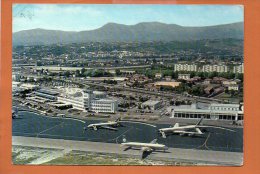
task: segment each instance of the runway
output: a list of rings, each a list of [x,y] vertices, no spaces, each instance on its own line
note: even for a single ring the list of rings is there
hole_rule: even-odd
[[[46,116],[42,116],[35,113],[23,112],[19,112],[21,119],[12,119],[12,136],[20,136],[33,137],[46,138],[70,140],[99,142],[108,143],[121,144],[124,138],[128,141],[145,142],[149,142],[156,138],[158,139],[158,142],[172,148],[192,149],[218,151],[233,152],[243,152],[243,129],[239,128],[233,128],[234,132],[209,128],[206,129],[207,133],[201,137],[193,137],[174,135],[170,135],[165,139],[160,136],[157,131],[159,128],[168,127],[171,125],[161,124],[142,124],[135,122],[134,123],[128,122],[123,122],[123,127],[119,127],[118,131],[114,131],[105,129],[99,129],[98,131],[90,130],[84,130],[84,127],[92,123],[98,123],[98,120],[80,120],[72,118],[58,118]]]
[[[76,151],[80,151],[102,153],[110,153],[120,155],[124,155],[140,157],[141,155],[140,150],[135,150],[129,149],[131,150],[124,151],[125,147],[121,147],[119,144],[109,143],[105,143],[85,141],[77,141],[69,140],[40,138],[30,137],[25,137],[13,136],[12,139],[13,145],[32,147],[47,148],[58,149],[66,151],[67,153],[73,150]],[[208,165],[241,166],[243,163],[243,153],[233,152],[210,151],[190,149],[170,148],[165,152],[158,152],[156,151],[150,154],[148,158],[151,159],[165,159],[174,161],[179,162],[191,162],[197,164],[204,165]]]

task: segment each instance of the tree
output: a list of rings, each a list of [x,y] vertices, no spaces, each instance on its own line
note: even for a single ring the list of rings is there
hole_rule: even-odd
[[[198,85],[194,86],[193,86],[189,92],[190,92],[190,94],[198,96],[200,96],[204,94],[204,90],[202,86]]]
[[[81,74],[83,75],[85,73],[86,69],[84,68],[81,69]]]
[[[75,73],[76,77],[78,77],[80,76],[80,71],[78,70],[76,70],[76,75]]]
[[[209,78],[212,78],[218,76],[218,73],[216,72],[210,72],[208,75]]]
[[[121,73],[119,69],[116,69],[115,71],[117,76],[120,75],[121,75]]]
[[[66,71],[64,74],[65,77],[69,77],[71,75],[70,71]]]
[[[193,78],[194,77],[196,73],[194,71],[190,73],[190,77]]]
[[[229,91],[226,87],[225,92],[225,93],[229,93]]]
[[[153,60],[153,64],[157,64],[155,63],[157,62],[155,58],[153,58],[152,62]]]
[[[186,91],[187,89],[187,88],[186,84],[182,83],[178,86],[176,88],[175,86],[175,91],[178,93],[182,93]]]
[[[239,73],[240,74],[236,74],[236,78],[237,78],[242,81],[240,82],[243,82],[243,74]]]
[[[234,90],[230,90],[230,94],[232,98],[233,97],[235,96],[235,91]]]

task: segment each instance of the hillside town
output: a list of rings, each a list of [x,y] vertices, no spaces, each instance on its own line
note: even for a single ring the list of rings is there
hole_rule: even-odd
[[[50,115],[59,115],[60,113],[76,113],[87,116],[110,116],[106,114],[115,114],[132,119],[155,119],[159,120],[165,117],[180,117],[173,110],[183,105],[192,107],[195,103],[197,109],[211,108],[212,104],[228,107],[234,106],[241,109],[240,106],[243,102],[243,80],[244,66],[242,57],[231,51],[229,61],[224,61],[216,52],[214,57],[206,57],[209,52],[203,52],[198,55],[195,50],[165,54],[157,53],[149,51],[138,52],[113,50],[108,52],[85,52],[82,58],[83,53],[86,48],[81,45],[81,47],[70,47],[76,52],[68,54],[63,54],[61,50],[52,50],[47,46],[37,46],[15,47],[13,54],[13,95],[14,101],[21,101],[24,106],[36,107],[36,109]],[[219,116],[205,117],[206,119],[243,120],[243,116],[240,116],[235,112],[228,116]],[[94,49],[101,43],[93,43],[89,49]],[[198,103],[203,103],[203,108],[199,107]],[[38,51],[49,50],[42,52],[39,56]],[[105,43],[101,46],[106,47]],[[37,53],[37,59],[34,57]],[[74,57],[78,55],[82,55],[79,57]],[[190,57],[190,60],[184,60]]]

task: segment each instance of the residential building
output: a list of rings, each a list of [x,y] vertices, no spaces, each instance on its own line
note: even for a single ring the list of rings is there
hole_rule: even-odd
[[[162,76],[162,73],[156,73],[155,76],[155,78],[159,78],[158,79],[162,78],[163,74]]]
[[[165,80],[167,81],[171,81],[172,79],[172,77],[170,76],[165,76]]]
[[[242,65],[234,66],[233,69],[233,73],[244,73],[244,63],[240,64]]]
[[[178,74],[178,79],[187,80],[191,79],[190,78],[190,74]]]
[[[228,66],[226,65],[203,65],[202,70],[202,72],[220,72],[218,73],[224,72],[228,72],[229,70]]]
[[[174,70],[175,72],[178,71],[197,71],[198,68],[196,64],[175,64],[174,66]]]
[[[228,90],[232,90],[237,91],[239,90],[239,85],[235,84],[230,85],[228,86]]]
[[[203,82],[203,84],[207,85],[211,84],[212,79],[207,78],[207,80],[206,78]]]
[[[227,81],[222,81],[222,85],[224,86],[237,85],[237,82],[233,80],[225,80]]]

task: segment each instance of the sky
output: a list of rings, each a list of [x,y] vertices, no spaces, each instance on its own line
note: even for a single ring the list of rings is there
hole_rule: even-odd
[[[170,24],[175,24],[183,26],[207,26],[232,23],[244,21],[244,11],[243,6],[239,5],[113,5],[115,4],[106,5],[86,4],[88,5],[54,4],[13,4],[13,32],[38,28],[47,29],[69,31],[77,31],[97,29],[110,22],[129,25],[133,25],[142,22],[160,22]]]

